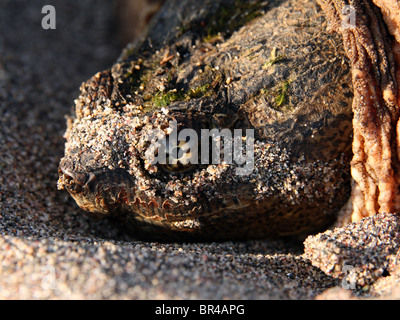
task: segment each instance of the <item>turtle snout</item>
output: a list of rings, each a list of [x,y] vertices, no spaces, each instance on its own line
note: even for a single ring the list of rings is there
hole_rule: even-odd
[[[70,169],[60,166],[59,171],[59,175],[60,175],[58,183],[58,188],[61,189],[66,189],[70,192],[73,193],[80,193],[82,192],[84,188],[91,179],[91,175],[86,173],[76,172],[75,172]]]

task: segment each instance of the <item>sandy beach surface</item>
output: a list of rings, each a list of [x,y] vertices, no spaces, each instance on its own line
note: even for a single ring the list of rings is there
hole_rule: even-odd
[[[329,247],[334,253],[342,250],[334,241],[342,241],[340,237],[320,237],[309,240],[309,252],[305,255],[302,241],[285,239],[241,242],[203,243],[162,243],[138,241],[128,237],[106,221],[97,221],[87,218],[66,193],[56,190],[58,164],[64,150],[65,115],[70,112],[80,84],[94,74],[111,66],[122,49],[114,35],[116,26],[111,1],[103,0],[68,1],[54,0],[50,1],[2,0],[0,4],[0,232],[0,299],[316,299],[344,299],[359,298],[348,284],[353,282],[340,279],[340,272],[330,272],[329,266],[320,266],[316,251],[330,238]],[[397,267],[398,229],[394,228],[390,241],[393,245],[389,253],[385,242],[382,246],[385,257],[390,255],[391,268],[383,271],[367,283],[356,281],[367,293],[361,298],[400,298],[399,271]],[[43,16],[40,9],[50,2],[56,9],[56,30],[43,30],[41,24]],[[366,261],[360,259],[352,260],[355,269]],[[365,251],[357,246],[357,251],[346,252],[349,256]],[[391,216],[387,223],[396,224]],[[377,239],[384,226],[377,231]],[[375,243],[369,243],[370,248],[375,248]],[[315,259],[313,265],[309,259]]]

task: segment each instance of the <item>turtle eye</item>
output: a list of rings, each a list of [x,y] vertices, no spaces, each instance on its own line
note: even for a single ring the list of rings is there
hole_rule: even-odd
[[[165,145],[166,157],[166,163],[158,164],[162,169],[169,172],[184,172],[192,169],[197,166],[197,152],[194,152],[187,141],[175,141],[171,139],[167,136],[163,141]]]

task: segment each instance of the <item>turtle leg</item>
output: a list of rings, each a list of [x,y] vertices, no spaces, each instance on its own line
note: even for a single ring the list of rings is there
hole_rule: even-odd
[[[354,135],[353,140],[353,158],[351,164],[351,173],[354,181],[350,201],[347,207],[342,210],[345,214],[351,215],[351,220],[355,221],[367,216],[371,216],[383,212],[397,212],[400,208],[400,193],[399,189],[400,175],[400,167],[399,163],[400,127],[399,117],[400,113],[399,88],[400,78],[399,11],[399,2],[392,0],[374,0],[377,5],[370,1],[350,0],[348,3],[342,0],[317,0],[331,23],[329,27],[342,34],[346,51],[352,65],[352,78],[354,90],[353,111],[354,115],[353,122]],[[349,14],[353,14],[355,19],[351,21]]]

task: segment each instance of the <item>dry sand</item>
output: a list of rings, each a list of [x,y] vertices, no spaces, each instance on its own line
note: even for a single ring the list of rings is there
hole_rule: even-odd
[[[121,49],[113,35],[115,31],[112,6],[108,0],[62,1],[51,1],[57,11],[57,30],[45,30],[41,29],[41,9],[46,1],[2,0],[0,4],[0,249],[0,299],[159,299],[346,299],[355,298],[353,291],[344,289],[350,282],[335,278],[341,271],[327,275],[316,258],[313,265],[308,259],[319,249],[338,250],[329,237],[308,239],[310,253],[304,255],[302,242],[289,239],[243,242],[207,243],[155,243],[132,240],[105,221],[95,221],[87,218],[66,193],[56,189],[58,163],[63,154],[64,140],[62,136],[66,127],[65,114],[70,112],[80,84],[98,71],[108,68],[116,60]],[[383,245],[383,262],[392,266],[367,284],[361,283],[355,292],[366,297],[375,297],[378,293],[390,298],[400,297],[398,270],[395,257],[398,247],[394,245],[388,252]],[[345,251],[346,256],[365,252],[361,251]],[[394,218],[389,216],[385,221],[390,224]],[[351,260],[362,265],[363,259]]]

